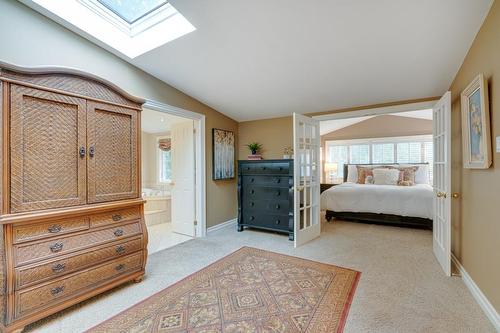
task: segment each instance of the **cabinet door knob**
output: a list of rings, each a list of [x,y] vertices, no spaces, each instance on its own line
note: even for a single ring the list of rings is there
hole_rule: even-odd
[[[123,233],[124,233],[122,229],[117,229],[114,231],[114,235],[118,237],[123,235]]]
[[[92,159],[95,155],[95,146],[93,145],[92,144],[89,148],[89,155]]]
[[[49,233],[57,233],[61,231],[62,227],[59,225],[53,225],[51,226],[47,229]]]
[[[50,246],[50,248],[51,252],[55,253],[61,251],[63,248],[63,243],[59,242],[56,243]]]
[[[65,264],[63,263],[59,263],[53,266],[52,267],[53,272],[58,273],[63,272],[65,268]]]
[[[84,158],[86,153],[86,150],[84,146],[83,146],[79,148],[79,154],[81,158]]]

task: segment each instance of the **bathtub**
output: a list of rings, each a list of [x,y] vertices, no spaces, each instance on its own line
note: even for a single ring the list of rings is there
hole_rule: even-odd
[[[143,199],[147,200],[145,201],[144,208],[145,222],[147,226],[171,222],[171,199],[170,192],[165,190],[158,190],[147,188],[143,188],[142,193]]]

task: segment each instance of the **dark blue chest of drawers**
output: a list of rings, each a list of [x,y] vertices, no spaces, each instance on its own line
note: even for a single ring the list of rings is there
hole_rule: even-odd
[[[254,161],[242,160],[238,161],[238,231],[243,231],[244,227],[250,227],[276,231],[279,232],[288,233],[290,241],[294,238],[294,228],[293,165],[293,160],[284,159],[282,160],[264,160]]]

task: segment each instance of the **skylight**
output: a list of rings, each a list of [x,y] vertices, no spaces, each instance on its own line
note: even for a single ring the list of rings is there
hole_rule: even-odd
[[[83,35],[91,40],[96,40],[130,58],[136,57],[191,32],[197,29],[167,1],[163,0],[67,0],[63,1],[45,0],[21,0],[22,2],[39,11],[74,31]]]
[[[132,24],[165,4],[169,1],[155,0],[140,0],[135,1],[119,0],[96,0],[100,3],[106,7],[127,22],[127,23]]]

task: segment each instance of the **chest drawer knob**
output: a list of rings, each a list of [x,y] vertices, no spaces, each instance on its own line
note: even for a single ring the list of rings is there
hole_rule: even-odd
[[[250,202],[250,206],[254,207],[253,206],[256,204],[254,202]]]
[[[54,297],[55,296],[63,292],[65,288],[64,286],[59,286],[51,289],[51,293]]]
[[[124,251],[125,253],[125,247],[122,245],[120,245],[116,247],[116,252],[119,254],[123,253]]]
[[[114,231],[114,235],[117,237],[118,237],[122,236],[124,232],[123,231],[122,229],[117,229]]]
[[[281,192],[280,194],[280,191],[277,191],[276,194],[276,196],[280,196]]]
[[[59,273],[63,272],[65,268],[65,264],[63,263],[59,263],[57,264],[52,266],[52,271],[56,273]]]
[[[49,229],[47,229],[49,233],[56,233],[60,232],[62,228],[61,225],[53,225],[49,227],[47,228]]]
[[[275,223],[277,225],[281,224],[280,223],[280,220],[276,220]]]
[[[252,193],[250,194],[254,194],[255,192],[256,191],[252,189],[250,192]]]
[[[256,218],[254,216],[250,216],[250,220],[252,221]]]
[[[115,269],[115,270],[120,271],[122,271],[125,267],[125,265],[124,264],[120,264],[116,266]]]
[[[63,248],[63,243],[59,242],[56,243],[50,246],[50,248],[51,252],[55,253],[61,251]]]
[[[116,214],[112,215],[112,220],[115,221],[120,221],[122,218],[123,217],[119,214]]]
[[[255,180],[254,178],[251,178],[250,181],[251,182],[253,183]]]
[[[276,180],[276,183],[280,183],[281,181],[280,177],[279,179],[278,177]]]
[[[280,209],[280,205],[278,203],[275,207],[276,209]]]

